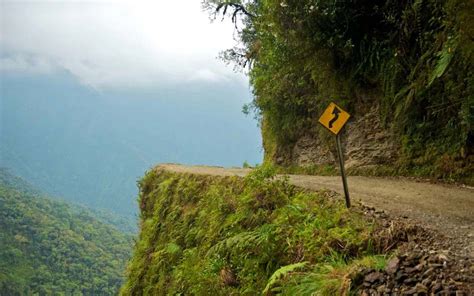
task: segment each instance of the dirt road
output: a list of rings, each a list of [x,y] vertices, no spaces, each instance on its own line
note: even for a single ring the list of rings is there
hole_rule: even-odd
[[[474,188],[440,184],[434,184],[404,179],[397,179],[351,176],[347,178],[352,201],[361,201],[365,205],[373,207],[378,210],[382,210],[393,216],[402,217],[421,224],[425,228],[436,230],[450,238],[461,243],[465,246],[467,252],[474,256]],[[343,194],[341,178],[336,176],[321,176],[289,175],[291,183],[300,187],[313,190],[319,190],[328,189]],[[198,174],[226,176],[245,176],[251,169],[242,169],[200,166],[185,166],[173,164],[164,164],[157,166],[171,171]]]

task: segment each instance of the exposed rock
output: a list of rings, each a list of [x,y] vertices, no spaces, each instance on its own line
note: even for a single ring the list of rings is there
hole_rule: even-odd
[[[416,288],[416,293],[421,294],[427,294],[428,292],[428,288],[424,285],[422,283],[418,283],[417,285],[416,283],[415,290]]]
[[[448,261],[448,257],[444,254],[439,254],[438,257],[438,261],[446,262]]]
[[[434,293],[439,292],[442,288],[442,287],[441,283],[436,283],[436,284],[432,286],[431,291]]]
[[[413,228],[405,224],[398,224],[393,222],[387,223],[380,223],[390,230],[390,237],[382,230],[379,235],[386,241],[398,240],[402,244],[396,244],[397,254],[389,260],[383,271],[376,271],[372,269],[364,271],[365,276],[363,282],[359,284],[359,293],[369,295],[474,295],[474,258],[467,256],[458,249],[453,248],[450,241],[445,239],[442,234],[418,227]],[[364,214],[374,217],[376,210],[369,207],[363,207]],[[381,244],[382,249],[386,249],[385,244]],[[395,244],[390,241],[390,245]],[[404,225],[406,227],[398,227]]]
[[[372,272],[365,276],[364,281],[370,283],[375,283],[375,282],[383,280],[383,274],[379,272]]]
[[[382,285],[377,288],[377,293],[381,294],[382,295],[386,290],[386,286],[384,285]]]
[[[330,164],[334,165],[336,160],[334,153],[323,144],[318,138],[306,135],[299,139],[296,143],[293,148],[292,154],[293,162],[298,165],[302,166],[306,166],[314,164]]]
[[[348,124],[346,134],[347,136],[345,140],[346,168],[351,168],[371,166],[375,165],[392,163],[398,155],[398,146],[393,137],[392,133],[382,125],[378,106],[374,106],[361,115],[359,115],[355,121]]]
[[[364,110],[356,110],[362,113],[358,115],[352,114],[355,120],[347,122],[346,131],[342,139],[345,151],[344,152],[346,160],[345,163],[347,169],[364,167],[369,168],[382,164],[390,164],[398,157],[399,145],[394,139],[393,134],[388,128],[384,127],[380,119],[379,106],[373,106]],[[330,164],[334,165],[336,161],[336,152],[333,146],[323,142],[319,139],[317,134],[305,134],[296,141],[292,148],[278,151],[277,154],[289,154],[287,155],[277,155],[275,159],[277,163],[295,164],[301,166],[306,166],[316,164],[322,165],[326,164]]]
[[[412,288],[410,289],[409,289],[403,292],[403,295],[414,295],[416,292],[417,294],[417,292],[416,288]]]
[[[388,262],[385,271],[389,274],[394,274],[397,270],[399,266],[400,260],[398,257],[394,257]]]
[[[398,271],[395,277],[395,280],[399,282],[403,282],[408,276],[404,272],[400,270],[401,271]]]

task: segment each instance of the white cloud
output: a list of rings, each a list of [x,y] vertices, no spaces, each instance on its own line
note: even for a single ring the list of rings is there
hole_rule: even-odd
[[[242,75],[233,73],[231,67],[227,67],[216,58],[219,52],[233,45],[233,25],[228,22],[218,22],[210,23],[206,12],[202,12],[199,0],[132,0],[128,1],[103,1],[99,2],[65,1],[1,2],[0,70],[40,73],[50,72],[54,69],[65,69],[78,78],[82,83],[97,88],[143,87],[199,80],[211,81],[232,79],[245,80]]]
[[[40,58],[36,57],[28,57],[20,55],[16,55],[8,57],[0,57],[0,71],[9,72],[21,72],[31,74],[45,74],[53,72],[53,68],[50,62]]]
[[[209,69],[199,69],[191,76],[189,80],[194,81],[204,80],[207,81],[218,81],[222,78],[217,75],[216,73]]]

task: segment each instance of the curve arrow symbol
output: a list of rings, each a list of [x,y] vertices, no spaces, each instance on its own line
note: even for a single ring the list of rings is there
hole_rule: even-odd
[[[336,122],[339,117],[339,113],[341,113],[341,111],[335,106],[332,113],[334,116],[329,122],[328,124],[329,128],[332,128],[334,123]]]

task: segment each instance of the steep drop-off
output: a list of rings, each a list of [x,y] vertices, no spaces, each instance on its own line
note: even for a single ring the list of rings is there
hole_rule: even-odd
[[[422,282],[426,293],[443,290],[449,293],[466,291],[470,264],[465,268],[454,256],[439,254],[439,249],[447,247],[442,236],[428,234],[420,227],[389,219],[382,213],[357,207],[347,211],[340,197],[328,191],[311,192],[292,186],[285,177],[276,177],[274,167],[263,166],[242,177],[225,174],[221,176],[172,171],[165,166],[159,166],[149,172],[140,182],[139,204],[141,211],[140,235],[127,271],[127,281],[121,291],[122,295],[260,295],[347,295],[351,293],[374,293],[378,290],[397,293],[411,291]],[[451,259],[448,263],[442,263],[446,255]],[[452,276],[456,276],[456,284],[451,284]],[[398,246],[400,254],[392,253]],[[433,273],[442,276],[434,279]],[[395,278],[394,272],[403,276]]]

